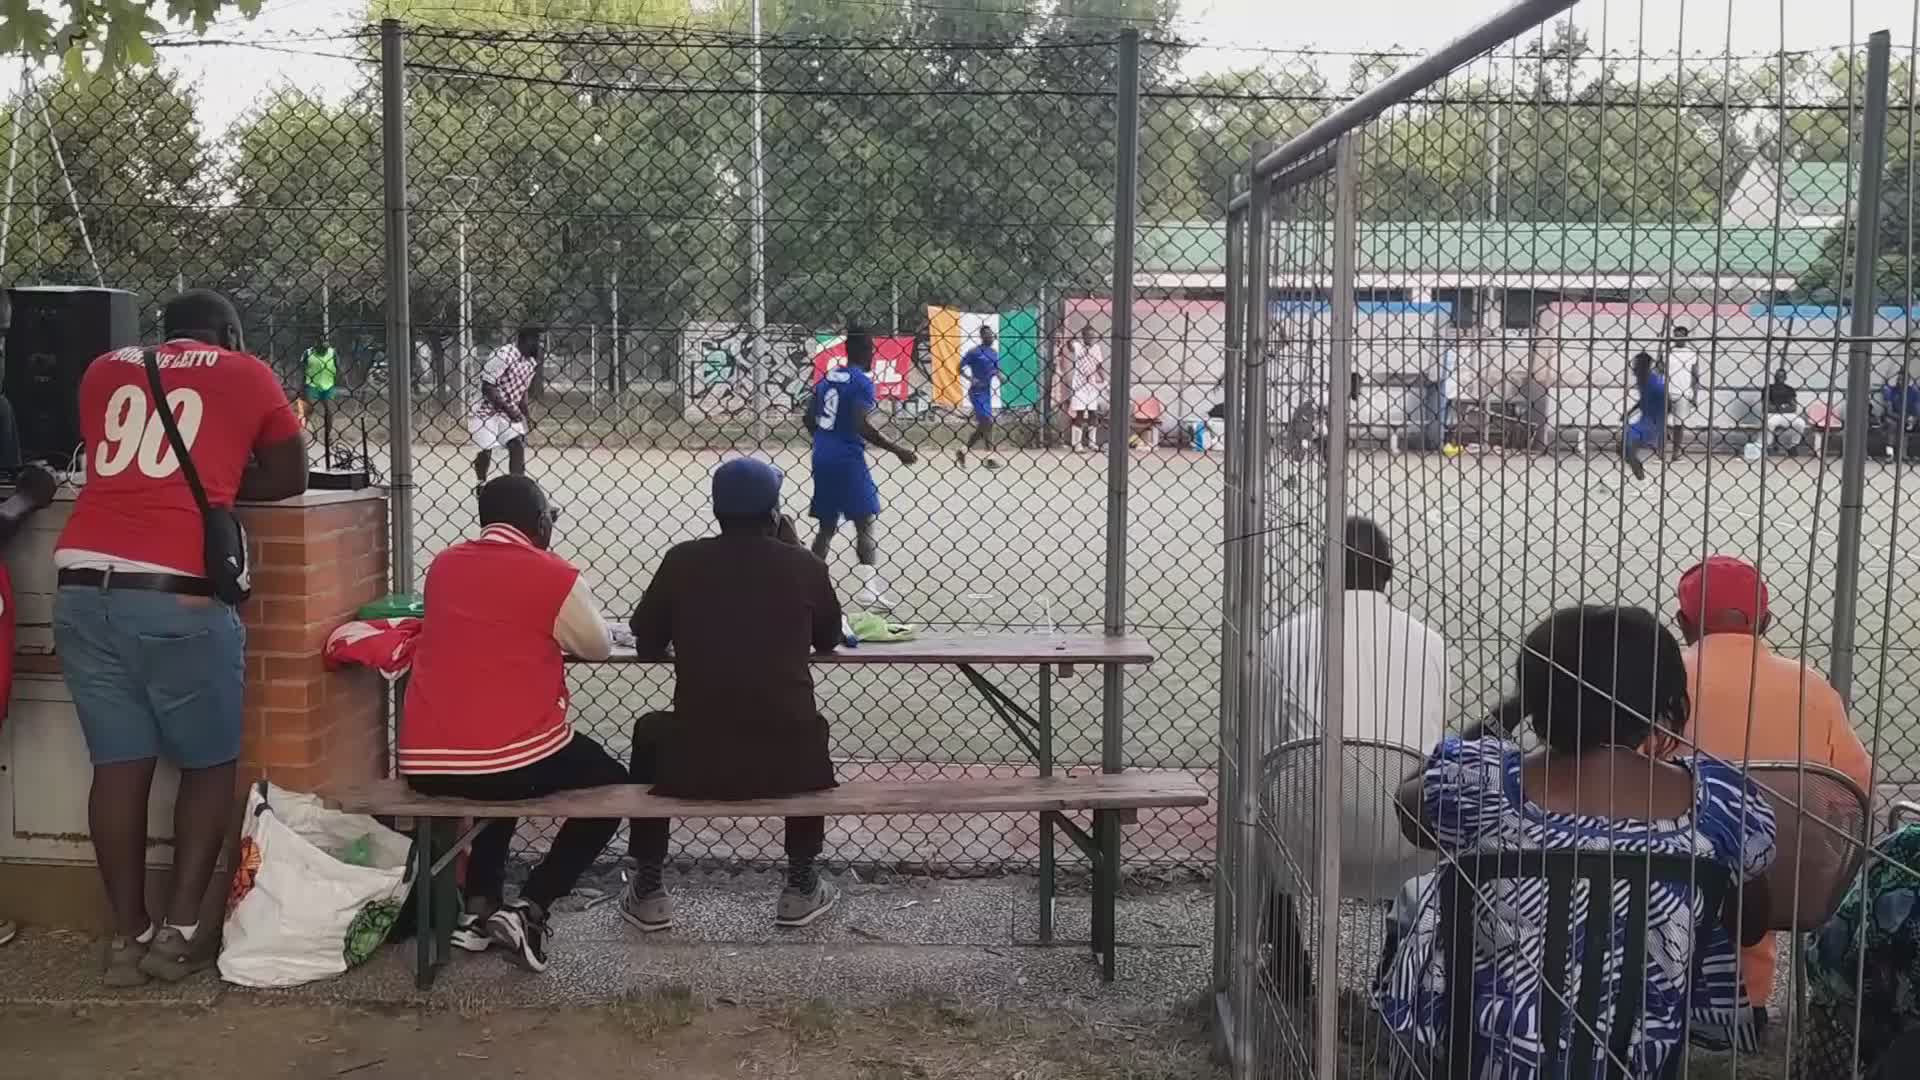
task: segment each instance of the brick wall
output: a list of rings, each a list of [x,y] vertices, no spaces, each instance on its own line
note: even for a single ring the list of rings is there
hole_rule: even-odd
[[[263,777],[290,789],[304,791],[386,775],[388,762],[382,679],[366,670],[325,671],[320,654],[329,633],[364,604],[387,592],[388,508],[385,498],[374,492],[316,492],[286,503],[245,507],[241,513],[254,545],[254,596],[240,611],[248,631],[244,731],[239,781],[244,785]]]

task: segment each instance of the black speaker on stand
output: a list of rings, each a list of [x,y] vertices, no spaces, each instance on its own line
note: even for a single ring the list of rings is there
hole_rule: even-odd
[[[4,391],[16,419],[22,460],[47,462],[57,469],[66,469],[82,441],[78,413],[78,390],[82,374],[95,358],[114,349],[140,345],[139,314],[136,294],[123,290],[86,287],[28,286],[7,289],[11,316],[6,335]]]

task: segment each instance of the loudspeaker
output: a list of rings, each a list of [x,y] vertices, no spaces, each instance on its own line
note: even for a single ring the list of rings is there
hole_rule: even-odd
[[[23,461],[46,461],[58,469],[66,469],[82,441],[78,413],[78,390],[82,374],[95,358],[114,349],[140,344],[139,314],[136,294],[124,290],[80,287],[38,286],[7,289],[11,317],[6,335],[5,394],[14,411]]]

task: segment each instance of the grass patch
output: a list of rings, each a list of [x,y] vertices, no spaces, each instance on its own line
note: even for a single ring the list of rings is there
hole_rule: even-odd
[[[630,994],[609,1008],[612,1019],[622,1028],[641,1040],[651,1041],[678,1029],[687,1028],[706,1011],[706,1003],[695,995],[689,987],[675,984],[642,993]]]

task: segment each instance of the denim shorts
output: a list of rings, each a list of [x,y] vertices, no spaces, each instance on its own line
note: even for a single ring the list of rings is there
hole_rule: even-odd
[[[241,745],[245,631],[234,608],[216,600],[148,591],[61,585],[54,606],[55,645],[94,766],[164,757],[181,769],[208,768],[238,759]]]

